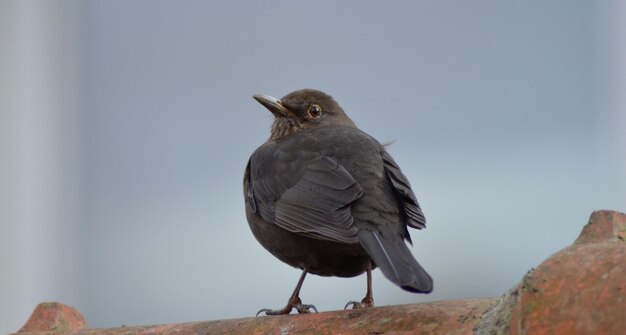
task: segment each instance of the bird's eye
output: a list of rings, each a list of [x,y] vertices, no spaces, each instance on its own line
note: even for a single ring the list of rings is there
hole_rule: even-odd
[[[308,110],[308,113],[311,118],[316,118],[320,116],[322,112],[322,110],[320,106],[316,105],[311,105]]]

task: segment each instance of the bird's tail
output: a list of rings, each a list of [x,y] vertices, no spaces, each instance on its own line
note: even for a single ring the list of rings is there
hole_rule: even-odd
[[[431,277],[421,266],[413,256],[402,238],[396,238],[390,239],[375,231],[361,230],[357,234],[361,244],[376,264],[387,278],[405,290],[417,293],[430,293],[433,288],[433,282]]]

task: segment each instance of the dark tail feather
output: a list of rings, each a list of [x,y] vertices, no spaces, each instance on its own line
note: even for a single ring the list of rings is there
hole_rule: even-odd
[[[362,245],[373,260],[387,278],[405,290],[417,293],[430,293],[433,288],[433,282],[430,276],[415,259],[405,243],[401,238],[393,239],[389,239],[374,231],[360,230],[358,233],[358,237]]]

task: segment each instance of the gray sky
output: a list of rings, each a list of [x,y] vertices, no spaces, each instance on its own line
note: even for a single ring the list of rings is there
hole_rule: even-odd
[[[375,270],[374,297],[377,305],[500,296],[549,255],[572,243],[593,210],[604,208],[626,211],[625,142],[626,124],[620,88],[625,83],[616,42],[625,35],[617,2],[602,5],[566,0],[546,2],[454,1],[393,2],[191,1],[147,1],[27,2],[7,1],[1,6],[16,16],[3,26],[3,42],[20,46],[9,53],[2,69],[20,80],[18,98],[3,96],[10,111],[2,116],[20,127],[2,136],[8,149],[0,158],[22,162],[0,171],[9,188],[4,194],[19,206],[6,208],[3,226],[5,240],[3,266],[9,270],[1,282],[10,298],[1,308],[12,311],[0,332],[16,331],[39,301],[56,300],[79,308],[92,328],[178,322],[253,316],[261,308],[283,307],[301,272],[277,261],[254,240],[243,213],[242,174],[249,155],[268,137],[272,115],[250,97],[260,93],[280,97],[298,88],[318,88],[334,96],[360,128],[382,141],[395,141],[389,150],[412,183],[427,218],[427,230],[412,232],[415,255],[435,279],[435,292],[418,296],[398,289]],[[308,276],[300,297],[323,311],[341,309],[347,301],[363,298],[366,278],[339,279]]]

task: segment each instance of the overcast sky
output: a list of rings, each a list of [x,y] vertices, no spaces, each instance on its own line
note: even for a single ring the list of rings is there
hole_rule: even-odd
[[[256,93],[280,97],[299,88],[318,88],[333,96],[358,126],[382,142],[395,141],[389,150],[411,182],[427,218],[427,230],[412,231],[414,255],[434,278],[435,290],[431,295],[411,295],[388,282],[377,269],[374,273],[374,298],[377,305],[500,296],[548,256],[572,243],[594,209],[626,210],[625,119],[618,90],[624,82],[616,43],[624,34],[616,4],[594,5],[587,1],[515,2],[487,1],[319,1],[306,3],[289,1],[167,1],[3,2],[2,8],[16,14],[2,26],[4,42],[17,45],[3,68],[21,83],[7,86],[23,92],[5,105],[19,107],[3,116],[20,124],[18,129],[4,134],[8,149],[2,158],[22,162],[0,172],[14,193],[4,193],[20,206],[7,208],[4,227],[3,267],[16,274],[3,277],[3,288],[10,298],[1,308],[10,312],[0,334],[18,330],[38,302],[55,300],[77,307],[92,328],[249,317],[262,308],[281,308],[286,302],[301,272],[276,260],[253,239],[244,215],[242,176],[249,155],[268,138],[272,115],[250,97]],[[308,276],[300,297],[322,311],[341,309],[348,300],[360,300],[365,293],[365,277],[342,279]]]

